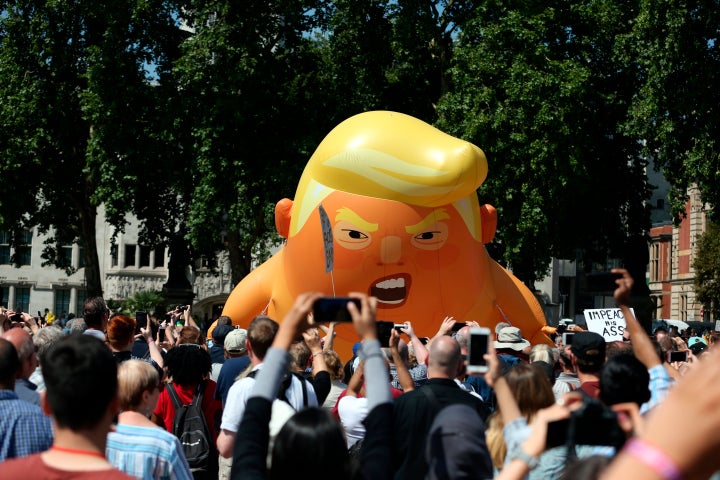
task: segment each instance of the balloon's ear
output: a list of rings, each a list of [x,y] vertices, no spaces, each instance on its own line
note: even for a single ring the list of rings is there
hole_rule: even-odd
[[[291,218],[291,212],[293,204],[292,200],[285,198],[277,202],[275,209],[275,224],[278,234],[287,239],[288,238]]]
[[[491,242],[495,236],[497,224],[497,210],[492,205],[486,204],[480,205],[480,212],[482,224],[482,243],[486,244]]]

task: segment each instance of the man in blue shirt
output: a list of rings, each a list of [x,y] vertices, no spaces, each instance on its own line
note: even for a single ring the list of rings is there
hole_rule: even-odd
[[[40,407],[19,399],[14,390],[15,378],[20,365],[17,353],[13,345],[7,340],[0,338],[0,462],[10,458],[22,457],[47,450],[53,443],[53,433],[50,418],[44,415]]]

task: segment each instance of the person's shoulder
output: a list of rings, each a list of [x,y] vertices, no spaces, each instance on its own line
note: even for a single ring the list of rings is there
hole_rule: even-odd
[[[38,467],[44,466],[39,453],[37,453],[25,457],[10,459],[0,462],[0,478],[23,478],[28,479],[41,478],[32,475],[39,475]]]
[[[177,437],[163,428],[157,427],[151,427],[122,424],[117,424],[114,431],[108,432],[108,441],[110,445],[113,441],[124,437],[132,439],[143,438],[152,439],[152,442],[161,445],[167,444],[168,445],[173,446]]]

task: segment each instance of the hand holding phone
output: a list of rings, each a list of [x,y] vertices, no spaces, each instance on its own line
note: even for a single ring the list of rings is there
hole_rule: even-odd
[[[359,299],[350,297],[321,297],[314,302],[313,307],[313,319],[315,323],[338,322],[352,322],[352,317],[347,308],[348,303],[353,302],[358,310],[361,311],[361,303]]]

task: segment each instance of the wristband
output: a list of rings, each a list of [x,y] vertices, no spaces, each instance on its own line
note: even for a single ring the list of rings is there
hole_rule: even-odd
[[[154,342],[154,340],[150,337],[149,336],[146,340],[148,344],[150,344]]]
[[[660,449],[644,441],[637,438],[633,438],[627,442],[624,449],[627,453],[666,480],[681,480],[683,476],[679,468],[673,460],[664,452]]]

